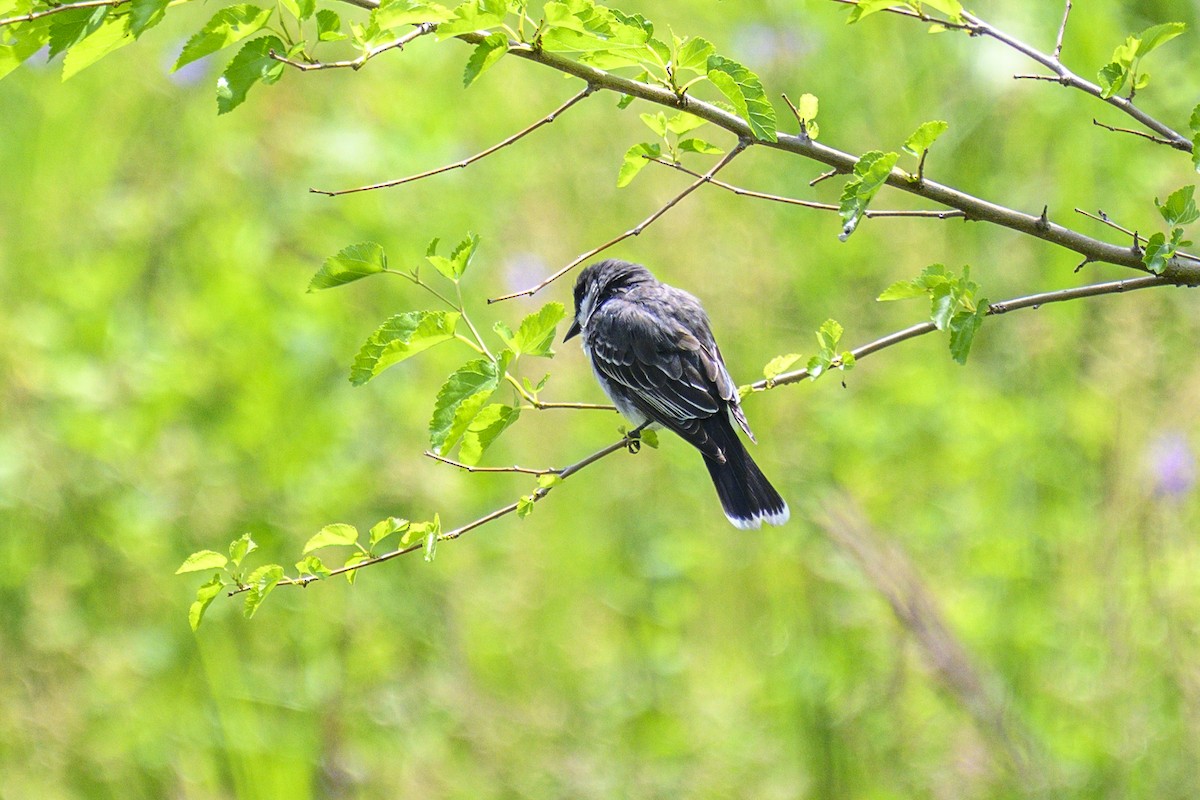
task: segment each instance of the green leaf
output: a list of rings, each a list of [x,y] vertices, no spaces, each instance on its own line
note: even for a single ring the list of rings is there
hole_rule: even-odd
[[[516,511],[518,518],[523,519],[527,517],[532,513],[535,502],[532,495],[520,497],[517,503]]]
[[[838,212],[844,221],[842,232],[838,239],[845,242],[858,226],[872,198],[886,182],[898,159],[898,154],[893,152],[870,151],[862,156],[856,164],[853,173],[843,188]]]
[[[696,138],[689,138],[678,141],[678,146],[681,151],[692,152],[703,154],[714,155],[724,154],[724,150],[706,141]]]
[[[1102,67],[1098,74],[1098,83],[1102,90],[1101,97],[1106,99],[1120,92],[1129,75],[1128,68],[1116,62],[1112,62]]]
[[[312,17],[316,11],[315,4],[315,0],[279,0],[282,6],[294,16],[299,21],[304,21]]]
[[[257,549],[257,545],[253,540],[250,533],[248,532],[232,542],[229,547],[229,560],[235,567],[240,566],[245,556]]]
[[[763,371],[764,376],[769,382],[789,369],[794,364],[802,358],[802,355],[795,353],[786,354],[778,356],[772,359],[764,366]]]
[[[827,319],[820,327],[817,333],[818,342],[823,354],[827,354],[831,356],[840,341],[844,331],[843,326],[834,319]]]
[[[647,113],[643,113],[639,115],[641,120],[657,135],[661,137],[665,137],[667,129],[667,120],[665,114],[660,112],[655,114]]]
[[[389,517],[373,525],[369,532],[369,547],[374,548],[377,544],[393,534],[402,533],[407,530],[410,524],[410,520],[393,517]]]
[[[909,5],[906,3],[898,3],[897,0],[860,0],[857,4],[852,7],[847,20],[847,24],[853,24],[870,15],[887,9],[898,4],[903,5]]]
[[[755,138],[760,140],[772,142],[776,140],[776,118],[774,110],[766,95],[758,76],[737,62],[719,55],[711,55],[708,60],[708,77],[734,107],[739,116],[747,121]]]
[[[384,0],[379,7],[372,12],[370,20],[382,31],[400,27],[404,25],[417,24],[425,22],[440,23],[450,19],[454,15],[451,11],[437,3],[427,2],[415,2],[411,0]]]
[[[883,302],[901,300],[923,296],[927,293],[927,288],[917,281],[899,281],[892,284],[877,297],[877,301]]]
[[[648,163],[650,158],[661,158],[661,146],[656,143],[647,143],[643,142],[631,147],[624,156],[617,183],[618,189],[627,186]]]
[[[238,4],[221,9],[194,35],[188,40],[173,68],[177,70],[189,63],[227,47],[254,34],[266,25],[272,13],[272,9],[266,9],[250,4]]]
[[[319,557],[312,555],[308,555],[295,565],[299,574],[304,575],[306,574],[315,576],[319,579],[328,578],[332,571],[323,563]]]
[[[1135,53],[1135,57],[1142,58],[1162,45],[1183,33],[1187,27],[1186,23],[1178,22],[1172,22],[1153,26],[1146,29],[1137,35],[1138,42]]]
[[[459,453],[459,461],[465,464],[472,465],[478,464],[487,448],[511,425],[517,420],[521,409],[501,404],[491,404],[484,407],[469,425],[463,435]]]
[[[164,18],[166,9],[171,0],[132,0],[130,5],[129,26],[129,31],[133,36],[138,37],[147,30],[157,25]]]
[[[1200,135],[1200,103],[1192,111],[1189,121],[1189,126],[1192,133]]]
[[[83,8],[60,12],[48,18],[49,32],[49,58],[53,59],[56,55],[71,48],[98,30],[108,16],[110,9],[106,7]]]
[[[954,20],[960,19],[962,14],[963,9],[959,0],[922,0],[922,4],[930,7],[945,14]]]
[[[554,473],[546,473],[537,476],[536,480],[540,488],[549,490],[562,482],[562,478],[560,474]]]
[[[127,32],[128,16],[109,15],[95,31],[69,49],[64,60],[62,77],[64,81],[72,77],[101,58],[134,41],[134,37]]]
[[[553,357],[554,353],[552,349],[558,323],[565,318],[566,312],[562,303],[552,301],[546,304],[539,310],[526,316],[522,321],[516,333],[509,344],[516,353],[540,357]]]
[[[675,71],[684,70],[701,75],[706,75],[708,71],[708,59],[715,54],[715,48],[712,43],[702,38],[696,37],[688,40],[676,50]]]
[[[479,235],[469,233],[456,247],[449,258],[435,255],[437,240],[432,241],[425,259],[438,270],[443,276],[452,281],[457,282],[468,266],[480,241]]]
[[[465,364],[450,376],[439,391],[429,426],[431,447],[438,454],[448,453],[480,412],[498,385],[500,374],[495,364],[487,359],[478,359]]]
[[[684,112],[679,112],[666,120],[666,130],[677,135],[682,135],[705,125],[707,121],[690,113]]]
[[[302,553],[306,555],[311,552],[328,546],[351,545],[356,543],[359,535],[357,530],[354,526],[344,523],[335,523],[324,526],[318,533],[311,537],[305,545]]]
[[[225,585],[219,574],[213,576],[210,580],[199,587],[196,595],[196,599],[189,607],[188,618],[191,629],[197,631],[201,623],[206,610],[220,593]]]
[[[1160,275],[1164,270],[1168,262],[1174,255],[1175,247],[1162,232],[1150,236],[1144,250],[1142,260],[1149,271],[1156,275]],[[1179,241],[1182,236],[1182,229],[1174,229],[1172,239],[1174,241]]]
[[[913,134],[908,137],[903,146],[905,151],[919,158],[927,151],[934,141],[948,129],[948,123],[940,120],[926,122],[919,126]]]
[[[333,256],[329,257],[310,281],[306,291],[311,292],[342,285],[385,271],[387,267],[387,258],[382,246],[373,242],[365,242],[346,247]]]
[[[246,593],[244,604],[244,614],[247,619],[252,618],[259,607],[268,595],[283,577],[284,573],[283,567],[277,564],[267,564],[254,571],[246,581],[250,588]]]
[[[13,38],[13,44],[0,44],[0,79],[15,70],[28,59],[40,51],[47,42],[50,32],[49,22],[53,18],[43,18],[31,22],[11,25],[5,29]],[[4,38],[0,36],[0,42]]]
[[[503,0],[467,0],[453,10],[453,14],[447,21],[440,23],[435,34],[439,41],[459,34],[489,29],[502,23],[507,13],[507,2]]]
[[[810,93],[803,93],[797,105],[797,109],[800,119],[807,123],[815,120],[818,114],[819,106],[819,101],[817,97]]]
[[[276,36],[265,36],[247,43],[230,62],[218,80],[217,93],[218,114],[227,113],[243,103],[250,88],[259,81],[267,85],[277,82],[283,73],[284,64],[271,58],[269,54],[272,50],[279,51],[285,49],[283,44]]]
[[[508,51],[508,35],[502,32],[496,32],[488,36],[478,44],[470,57],[464,70],[463,82],[464,87],[468,87],[485,71],[501,59]]]
[[[982,300],[975,311],[964,310],[955,314],[949,321],[950,341],[950,350],[953,359],[961,365],[966,363],[975,335],[981,326],[987,313],[988,305],[986,300]]]
[[[657,450],[660,444],[657,432],[652,429],[644,429],[639,434],[639,439],[643,444]]]
[[[228,561],[227,557],[223,554],[212,550],[202,550],[191,554],[173,574],[181,574],[212,569],[221,569],[225,567]]]
[[[1167,225],[1172,227],[1190,224],[1200,218],[1200,214],[1193,197],[1195,189],[1195,185],[1190,185],[1181,188],[1172,193],[1167,199],[1165,203],[1160,204],[1156,197],[1155,204]]]
[[[354,551],[347,559],[344,563],[344,567],[351,567],[370,560],[371,556],[367,553],[360,551]],[[354,584],[358,574],[358,570],[350,570],[343,573],[350,584]]]
[[[348,38],[341,30],[342,24],[339,15],[334,11],[327,9],[321,9],[316,12],[318,31],[318,41],[323,42],[339,41]]]
[[[350,380],[353,385],[362,385],[376,376],[385,369],[440,343],[453,339],[456,325],[461,315],[457,312],[413,311],[395,315],[376,330],[366,342],[355,359],[350,372]]]

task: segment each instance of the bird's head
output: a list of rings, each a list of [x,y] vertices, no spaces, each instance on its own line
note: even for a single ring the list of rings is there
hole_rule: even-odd
[[[642,284],[655,282],[654,276],[643,266],[622,260],[606,259],[589,265],[580,273],[574,288],[575,317],[563,340],[567,341],[585,330],[589,319],[596,309],[610,298]]]

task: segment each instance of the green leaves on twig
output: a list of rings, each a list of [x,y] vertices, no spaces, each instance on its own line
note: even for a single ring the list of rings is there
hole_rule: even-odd
[[[943,21],[930,16],[930,12],[938,12],[944,15],[946,22],[961,23],[963,9],[959,0],[860,0],[851,7],[847,21],[850,25],[872,14],[891,9],[902,9],[917,15],[935,24],[934,31],[944,29],[936,23]]]
[[[1141,62],[1143,58],[1162,45],[1186,31],[1186,24],[1181,22],[1172,22],[1152,26],[1135,35],[1129,35],[1124,42],[1115,49],[1111,62],[1102,67],[1098,74],[1098,82],[1102,91],[1102,97],[1108,98],[1119,93],[1128,82],[1129,88],[1128,98],[1132,99],[1137,91],[1145,87],[1150,79],[1150,74],[1141,69]]]
[[[661,158],[665,152],[671,161],[678,163],[683,152],[711,155],[723,154],[724,150],[702,139],[686,135],[706,124],[705,120],[685,112],[679,112],[671,116],[659,112],[641,114],[640,117],[647,127],[661,139],[663,143],[643,142],[632,146],[624,156],[617,183],[618,188],[626,186],[636,177],[651,159]]]
[[[1166,201],[1161,203],[1155,197],[1155,204],[1160,214],[1170,229],[1169,233],[1157,232],[1150,236],[1143,251],[1142,258],[1143,263],[1150,272],[1157,275],[1162,273],[1179,248],[1189,246],[1192,242],[1184,239],[1184,227],[1200,219],[1200,215],[1194,197],[1195,185],[1190,185],[1181,188],[1169,195]]]
[[[861,156],[843,190],[839,205],[839,214],[844,222],[839,240],[846,241],[853,233],[861,221],[872,198],[886,182],[899,158],[898,154],[893,152],[870,151]]]
[[[990,307],[986,299],[978,297],[979,285],[970,280],[970,266],[964,266],[962,276],[956,276],[939,263],[926,267],[916,279],[894,283],[878,296],[877,301],[892,301],[923,297],[929,297],[931,304],[930,319],[939,330],[949,331],[951,355],[958,364],[965,364],[976,334]]]
[[[854,367],[856,360],[852,351],[838,351],[844,329],[836,320],[828,319],[820,327],[816,333],[818,352],[808,360],[804,371],[810,380],[815,380],[826,372],[832,369],[847,371]],[[772,358],[762,369],[768,389],[775,385],[775,381],[804,357],[798,353],[789,353]],[[791,378],[803,377],[802,373]],[[749,387],[743,387],[747,392]]]

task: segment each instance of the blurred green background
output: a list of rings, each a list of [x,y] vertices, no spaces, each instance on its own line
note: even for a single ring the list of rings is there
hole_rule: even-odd
[[[555,492],[525,521],[510,517],[442,546],[432,566],[412,557],[367,570],[358,582],[278,590],[249,623],[235,601],[218,598],[197,636],[186,623],[198,576],[172,576],[184,556],[251,531],[263,548],[250,559],[293,563],[307,537],[328,521],[368,525],[388,514],[460,524],[531,490],[527,477],[462,474],[421,457],[436,388],[467,354],[447,344],[354,390],[346,370],[361,341],[390,313],[427,306],[418,288],[381,278],[317,295],[303,290],[323,258],[356,241],[380,241],[397,267],[417,264],[430,237],[484,236],[466,285],[477,320],[517,322],[536,302],[484,306],[482,298],[521,287],[635,223],[686,184],[686,177],[651,166],[626,190],[614,188],[622,153],[647,134],[636,114],[600,93],[526,141],[470,168],[397,189],[330,200],[307,193],[401,176],[469,155],[531,122],[581,87],[551,71],[508,58],[464,92],[465,46],[422,41],[356,72],[290,73],[226,117],[215,116],[214,83],[227,55],[169,75],[182,41],[215,9],[187,7],[139,43],[60,85],[57,65],[24,67],[0,83],[0,297],[0,796],[7,798],[1017,797],[1186,798],[1200,794],[1200,513],[1193,484],[1200,380],[1198,297],[1184,290],[1159,290],[1053,306],[988,322],[966,368],[952,363],[943,338],[930,336],[877,354],[844,377],[777,389],[747,401],[759,462],[793,504],[793,522],[780,529],[738,533],[725,522],[698,456],[669,435],[660,451],[610,457]],[[925,119],[950,121],[927,166],[931,178],[1109,239],[1113,233],[1071,211],[1102,208],[1130,228],[1158,230],[1153,200],[1195,179],[1185,155],[1091,126],[1127,120],[1090,96],[1010,76],[1035,68],[995,42],[938,34],[885,14],[851,27],[833,2],[630,2],[619,4],[681,34],[701,34],[760,73],[769,92],[820,96],[822,141],[852,152],[895,148]],[[992,300],[1130,275],[1039,242],[981,223],[869,220],[843,245],[836,217],[703,189],[613,255],[641,261],[705,299],[735,378],[749,383],[775,354],[814,351],[813,331],[829,316],[843,322],[849,347],[920,320],[922,305],[873,302],[883,288],[931,263],[967,264]],[[491,464],[565,465],[615,438],[618,418],[601,412],[528,412],[485,459]],[[1100,1],[1077,5],[1063,59],[1091,77],[1126,34],[1165,20],[1198,21],[1194,3]],[[1200,54],[1194,30],[1154,55],[1143,107],[1180,129],[1197,100]],[[781,153],[752,151],[724,173],[744,187],[836,202],[840,180],[807,188],[821,167]],[[979,3],[980,16],[1048,50],[1054,45],[1059,2]],[[559,348],[546,400],[603,400],[574,342]],[[884,189],[875,207],[914,207],[914,200]],[[569,301],[570,278],[536,298]],[[881,588],[903,595],[899,619]]]

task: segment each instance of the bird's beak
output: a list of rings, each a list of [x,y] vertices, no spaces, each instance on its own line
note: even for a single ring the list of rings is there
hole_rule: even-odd
[[[572,322],[572,323],[564,337],[563,342],[567,341],[581,333],[581,328],[577,319]]]

